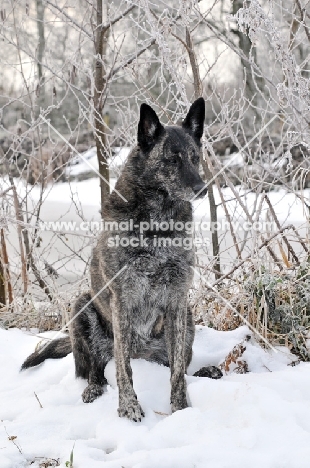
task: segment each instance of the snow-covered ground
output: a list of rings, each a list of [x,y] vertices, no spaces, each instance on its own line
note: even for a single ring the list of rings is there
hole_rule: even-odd
[[[283,348],[277,353],[264,351],[252,342],[248,343],[245,356],[250,372],[244,375],[231,374],[218,381],[187,376],[189,408],[171,415],[169,404],[169,369],[141,360],[133,360],[134,386],[146,415],[141,423],[134,423],[117,417],[117,393],[114,362],[109,363],[105,372],[109,385],[105,394],[92,404],[85,405],[80,398],[86,382],[75,379],[72,354],[59,361],[47,361],[42,366],[20,373],[19,368],[26,356],[32,352],[39,339],[31,334],[17,330],[0,331],[0,468],[38,467],[47,459],[60,459],[60,466],[65,467],[74,445],[74,468],[134,468],[309,468],[310,451],[310,364],[302,363],[296,367],[290,367],[291,358]],[[55,184],[46,190],[40,217],[45,221],[62,221],[99,220],[100,191],[98,177],[89,180]],[[197,327],[194,355],[189,374],[206,365],[218,365],[232,349],[249,332],[245,326],[231,332],[221,332]],[[295,195],[279,190],[268,194],[280,223],[294,224],[303,236],[309,221],[302,202]],[[83,270],[83,262],[75,259],[62,270],[61,263],[66,247],[62,239],[55,239],[51,251],[44,250],[53,234],[42,230],[42,246],[35,251],[39,261],[47,260],[60,266],[60,277],[69,278],[69,270],[79,275]],[[194,201],[195,220],[209,220],[208,200]],[[230,200],[227,205],[237,221],[245,218],[229,189],[224,189],[225,198]],[[251,213],[255,202],[254,193],[245,194],[238,188],[239,192]],[[18,242],[13,228],[8,243],[11,262]],[[30,196],[34,205],[40,198],[39,188],[33,187]],[[68,234],[65,239],[71,249],[75,249],[76,236]],[[225,219],[225,213],[219,205],[218,220]],[[302,194],[309,204],[310,194],[308,189]],[[18,192],[25,193],[25,187],[20,182]],[[226,232],[228,248],[232,245]],[[86,247],[86,258],[90,253],[90,248]],[[221,200],[215,190],[216,201]],[[39,405],[35,393],[43,407]]]
[[[99,177],[81,181],[74,180],[66,183],[57,183],[47,187],[43,197],[44,202],[40,214],[42,220],[47,222],[60,220],[65,222],[100,221],[100,192]],[[75,281],[84,272],[85,264],[79,257],[66,258],[72,254],[71,249],[78,251],[85,239],[76,235],[91,234],[90,232],[79,230],[78,223],[75,232],[69,231],[64,242],[64,238],[56,238],[51,230],[42,231],[40,235],[42,239],[41,248],[37,249],[38,261],[43,258],[55,267],[60,274],[58,282]],[[302,237],[306,238],[309,224],[309,214],[301,200],[293,193],[287,193],[283,188],[268,194],[270,201],[279,220],[282,225],[294,224]],[[214,189],[215,199],[218,205],[218,221],[220,225],[218,231],[221,242],[221,257],[222,265],[229,269],[235,258],[236,253],[234,244],[218,192]],[[198,235],[206,241],[206,246],[211,245],[211,234],[208,224],[210,220],[210,214],[208,198],[193,201],[194,217],[196,222],[204,221],[206,226],[198,230]],[[243,229],[246,218],[242,209],[229,188],[223,188],[224,197],[228,200],[227,207],[232,217],[233,223],[237,223],[235,230],[239,239],[243,239],[244,233]],[[240,187],[235,188],[251,214],[260,202],[256,200],[255,194],[246,192]],[[18,251],[18,240],[16,230],[12,228],[8,245],[10,258],[14,259],[14,257]],[[28,206],[36,204],[40,198],[40,187],[33,187],[29,195]],[[268,205],[265,203],[259,220],[267,220]],[[81,254],[85,260],[90,257],[91,247],[86,247]],[[306,202],[310,205],[310,190],[306,189],[302,194]],[[247,241],[246,252],[249,253],[252,245],[250,233]],[[24,196],[26,187],[20,182],[18,186],[19,192]],[[294,244],[293,240],[292,245],[300,254],[300,244]],[[53,249],[46,248],[53,236]],[[116,179],[111,178],[111,188],[115,185]],[[271,233],[272,229],[266,230],[263,224],[262,231]],[[276,241],[274,248],[277,253],[278,245]],[[207,247],[205,251],[209,250],[212,257],[212,249]],[[8,181],[4,181],[4,186],[9,185]]]
[[[84,181],[73,180],[64,183],[60,182],[46,187],[43,196],[43,203],[40,213],[41,220],[45,222],[58,221],[76,223],[76,230],[67,231],[65,227],[61,230],[67,232],[66,236],[60,236],[52,230],[45,230],[40,232],[41,241],[40,246],[35,249],[34,253],[38,267],[44,271],[46,261],[57,270],[59,277],[53,280],[57,286],[67,290],[78,281],[85,272],[86,264],[91,254],[92,238],[82,236],[95,234],[87,230],[81,230],[79,227],[83,221],[100,223],[100,191],[99,178],[95,177]],[[267,194],[279,220],[282,225],[294,224],[302,238],[308,238],[309,214],[299,197],[282,189]],[[200,256],[200,264],[207,264],[212,257],[209,202],[207,197],[193,201],[194,220],[198,223],[203,222],[196,233],[206,245],[197,249]],[[221,243],[221,262],[223,271],[230,271],[236,256],[236,251],[229,227],[218,192],[214,189],[215,199],[218,206],[218,221],[220,225],[218,232]],[[240,241],[244,238],[243,226],[246,219],[245,214],[229,188],[224,188],[223,193],[227,203],[227,207],[232,217],[233,223],[237,223],[235,231]],[[19,274],[19,246],[16,226],[12,224],[7,240],[11,269]],[[26,187],[23,181],[16,181],[18,191],[21,196],[25,196],[26,190],[30,190],[27,203],[29,209],[40,201],[40,187]],[[259,204],[254,193],[248,193],[239,187],[235,188],[251,214]],[[244,256],[251,254],[254,246],[251,231],[247,239],[244,252]],[[305,255],[300,244],[289,238],[297,254]],[[267,220],[268,205],[264,203],[260,219]],[[310,204],[310,189],[302,191],[305,202]],[[272,243],[273,250],[281,257],[277,240]],[[1,179],[0,187],[4,189],[9,185],[8,179]],[[36,297],[43,297],[40,289],[36,288]],[[111,177],[111,189],[115,186],[116,179]],[[273,229],[265,230],[263,225],[262,232],[272,233]],[[82,162],[76,166],[83,166]],[[32,221],[34,227],[35,217]],[[79,255],[72,254],[77,251]]]
[[[251,372],[243,375],[230,374],[219,380],[187,376],[189,408],[172,414],[169,405],[169,369],[143,360],[132,360],[134,386],[146,415],[140,424],[117,417],[118,393],[116,386],[114,361],[107,364],[106,375],[109,384],[105,394],[91,404],[84,404],[80,398],[86,381],[75,379],[72,354],[61,360],[48,360],[40,366],[20,373],[19,369],[23,360],[34,348],[40,339],[17,329],[6,331],[0,329],[0,363],[1,371],[0,394],[0,468],[38,467],[46,459],[60,459],[60,466],[65,467],[73,447],[73,468],[80,468],[256,468],[308,468],[310,456],[310,363],[302,363],[295,367],[287,366],[291,359],[282,347],[278,353],[265,351],[249,341],[244,356]],[[203,365],[218,365],[234,346],[250,332],[245,326],[230,332],[220,332],[197,326],[193,360],[189,374],[193,373]]]
[[[78,155],[71,159],[70,163],[66,169],[66,175],[73,177],[92,172],[94,170],[98,171],[98,163],[96,147],[92,147],[81,155]],[[113,155],[109,159],[109,163],[110,173],[115,176],[118,176],[125,163],[131,148],[125,147],[120,148],[116,146],[113,150]]]

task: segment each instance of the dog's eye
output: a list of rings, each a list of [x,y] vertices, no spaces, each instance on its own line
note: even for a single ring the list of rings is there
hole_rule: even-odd
[[[191,156],[192,161],[194,164],[198,164],[200,159],[199,155],[193,150]]]

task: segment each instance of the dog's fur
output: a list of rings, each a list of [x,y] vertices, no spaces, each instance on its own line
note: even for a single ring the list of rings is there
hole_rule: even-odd
[[[104,376],[104,368],[113,355],[116,361],[117,382],[119,390],[119,415],[137,421],[144,415],[133,388],[130,358],[143,358],[171,367],[171,406],[173,412],[186,407],[186,387],[184,375],[192,357],[192,346],[194,338],[194,327],[191,310],[187,302],[188,291],[193,277],[194,251],[180,246],[154,246],[154,236],[174,239],[190,237],[185,231],[159,231],[149,230],[143,233],[145,242],[139,247],[122,247],[116,244],[116,238],[139,239],[139,230],[136,226],[133,231],[102,232],[93,251],[90,270],[91,290],[80,297],[75,304],[70,334],[77,376],[88,380],[88,385],[82,394],[83,402],[91,402],[103,393],[104,386],[107,382]],[[116,185],[116,190],[126,198],[126,203],[114,190],[105,206],[103,213],[105,221],[123,222],[132,219],[135,226],[144,221],[154,220],[158,222],[174,220],[184,223],[192,221],[192,208],[189,200],[202,189],[200,196],[205,195],[204,184],[198,173],[200,150],[205,114],[205,102],[200,97],[192,105],[181,127],[177,126],[162,126],[154,110],[146,104],[142,104],[138,129],[138,146],[130,153],[123,171]],[[26,368],[38,364],[49,357],[56,358],[66,355],[72,349],[69,338],[54,341],[41,352],[34,352],[21,367]],[[216,372],[212,376],[212,369],[210,377],[219,377]],[[117,272],[126,267],[118,277]],[[99,292],[109,282],[108,287]]]

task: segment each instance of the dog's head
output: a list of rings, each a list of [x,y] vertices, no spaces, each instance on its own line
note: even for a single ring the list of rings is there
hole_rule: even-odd
[[[154,110],[146,104],[141,105],[138,129],[138,140],[139,150],[136,154],[136,163],[139,168],[138,172],[139,182],[145,189],[164,191],[173,199],[191,200],[194,196],[201,197],[206,194],[205,184],[199,174],[199,166],[201,141],[205,116],[205,103],[203,98],[199,98],[191,106],[188,113],[181,126],[162,126]]]

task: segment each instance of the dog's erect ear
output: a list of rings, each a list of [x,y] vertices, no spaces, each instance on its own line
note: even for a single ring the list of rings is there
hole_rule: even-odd
[[[203,134],[203,130],[205,117],[205,103],[204,98],[200,97],[192,104],[186,117],[182,124],[182,128],[190,130],[194,137],[198,140],[200,140]]]
[[[147,104],[143,103],[140,108],[140,120],[138,126],[138,144],[142,150],[146,150],[152,146],[164,131],[164,128],[161,124],[155,111]]]

